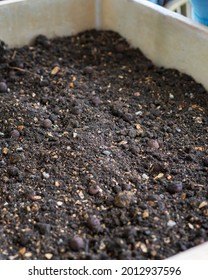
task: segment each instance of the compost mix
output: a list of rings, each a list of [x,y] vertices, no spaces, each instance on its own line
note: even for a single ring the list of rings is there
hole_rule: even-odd
[[[90,30],[71,37],[58,38],[51,40],[40,34],[31,45],[16,49],[9,49],[2,41],[0,46],[0,259],[164,259],[208,240],[208,185],[207,116],[208,102],[206,90],[189,76],[175,70],[156,67],[139,50],[129,47],[128,43],[116,33],[109,31],[98,31]]]

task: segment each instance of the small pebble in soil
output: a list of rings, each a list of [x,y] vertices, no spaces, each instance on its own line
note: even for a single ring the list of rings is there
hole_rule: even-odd
[[[80,237],[78,236],[73,237],[71,240],[70,238],[69,244],[70,248],[74,251],[79,251],[83,249],[85,245],[85,244],[84,240]]]
[[[91,195],[95,195],[99,193],[100,192],[100,188],[96,185],[94,186],[90,186],[88,189],[88,193]]]
[[[137,135],[137,131],[134,129],[130,129],[128,132],[128,136],[131,138],[135,138]]]
[[[95,96],[91,98],[91,101],[94,106],[100,106],[98,105],[102,104],[102,100],[97,96]]]
[[[51,230],[51,225],[47,223],[38,222],[36,225],[37,230],[38,228],[39,233],[43,235],[45,234],[49,234]]]
[[[150,110],[150,114],[151,114],[156,117],[160,117],[161,113],[159,109],[154,108]]]
[[[11,153],[10,155],[9,153],[8,161],[9,159],[9,163],[14,164],[15,164],[20,161],[20,155],[16,153]]]
[[[124,43],[119,43],[115,46],[115,50],[119,53],[123,53],[126,49],[126,47]]]
[[[150,139],[147,144],[148,144],[148,145],[151,149],[155,149],[155,150],[159,149],[160,146],[157,140],[151,139]]]
[[[132,114],[128,113],[124,113],[122,116],[122,119],[127,122],[130,122],[134,120],[134,116]]]
[[[183,186],[182,182],[178,181],[174,182],[171,182],[167,184],[166,189],[169,193],[173,194],[181,192],[183,188]]]
[[[7,163],[3,160],[0,160],[0,167],[7,165],[5,164]]]
[[[41,124],[43,128],[51,128],[52,126],[52,121],[49,119],[44,119]]]
[[[101,231],[102,231],[102,229],[100,221],[96,216],[90,216],[87,220],[86,225],[87,223],[88,228],[92,230],[93,232],[97,232],[97,233]]]
[[[163,172],[167,172],[167,168],[164,164],[157,161],[156,161],[154,162],[153,162],[150,168],[151,173],[158,173],[156,174]]]
[[[42,46],[46,48],[47,50],[50,46],[50,42],[46,36],[42,35],[38,35],[35,40],[35,44],[37,44]]]
[[[40,81],[40,85],[41,87],[45,87],[49,85],[49,81],[46,79],[44,79]]]
[[[140,150],[136,145],[132,145],[129,147],[129,151],[130,150],[132,154],[137,155],[139,154]]]
[[[113,115],[117,117],[121,117],[123,114],[122,110],[120,110],[122,109],[118,107],[114,105],[113,106],[112,105],[110,109],[112,114]]]
[[[94,71],[94,68],[91,66],[86,66],[83,71],[85,75],[86,74],[92,75]]]
[[[128,227],[124,229],[123,234],[123,236],[124,238],[129,240],[135,238],[137,235],[137,230],[136,228],[132,226],[128,226]]]
[[[115,196],[114,203],[114,205],[120,208],[125,208],[129,207],[130,203],[132,202],[133,194],[132,192],[128,191],[123,191],[119,193]]]
[[[76,115],[80,115],[83,111],[81,107],[80,106],[76,106],[71,109],[72,114]]]
[[[23,233],[20,235],[18,240],[19,244],[22,244],[20,245],[25,246],[29,244],[30,242],[31,236],[30,232],[28,233]]]
[[[9,168],[8,166],[7,172],[10,178],[11,177],[17,177],[19,174],[19,169],[18,168],[14,166],[10,166]]]
[[[20,132],[16,129],[15,129],[11,131],[10,134],[11,138],[19,138],[20,136]]]
[[[0,82],[0,93],[4,93],[8,91],[8,88],[6,83],[4,82]]]

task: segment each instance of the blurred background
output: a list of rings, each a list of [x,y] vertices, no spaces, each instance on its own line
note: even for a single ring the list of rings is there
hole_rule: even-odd
[[[156,4],[166,7],[166,8],[183,15],[187,17],[192,18],[191,5],[189,1],[190,0],[147,0],[149,1]]]
[[[208,26],[208,0],[147,0],[153,3],[164,7],[180,14],[189,18],[198,23]]]

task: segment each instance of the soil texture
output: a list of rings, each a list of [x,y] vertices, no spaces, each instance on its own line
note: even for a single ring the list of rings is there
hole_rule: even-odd
[[[4,43],[0,42],[0,259],[164,259],[208,240],[208,136],[207,118],[208,100],[206,90],[190,77],[175,70],[156,67],[137,49],[130,48],[126,41],[115,32],[90,30],[71,37],[58,38],[50,40],[40,34],[31,45],[16,49],[8,49]]]

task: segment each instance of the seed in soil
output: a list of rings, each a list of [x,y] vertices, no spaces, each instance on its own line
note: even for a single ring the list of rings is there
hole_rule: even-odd
[[[8,88],[6,83],[4,82],[0,82],[0,93],[4,93],[7,92]]]
[[[13,138],[19,138],[20,136],[20,132],[16,129],[15,129],[10,132],[10,136]]]
[[[100,191],[100,189],[97,185],[93,186],[95,185],[91,186],[88,188],[88,193],[91,195],[95,195],[99,193]]]
[[[83,249],[85,245],[85,244],[84,240],[80,237],[78,236],[73,237],[71,240],[70,238],[69,244],[70,248],[74,251],[79,251]]]
[[[87,74],[92,75],[94,71],[94,68],[91,66],[86,66],[83,71],[86,75]]]
[[[52,121],[49,119],[44,119],[42,122],[42,127],[47,128],[51,128],[52,126]]]

